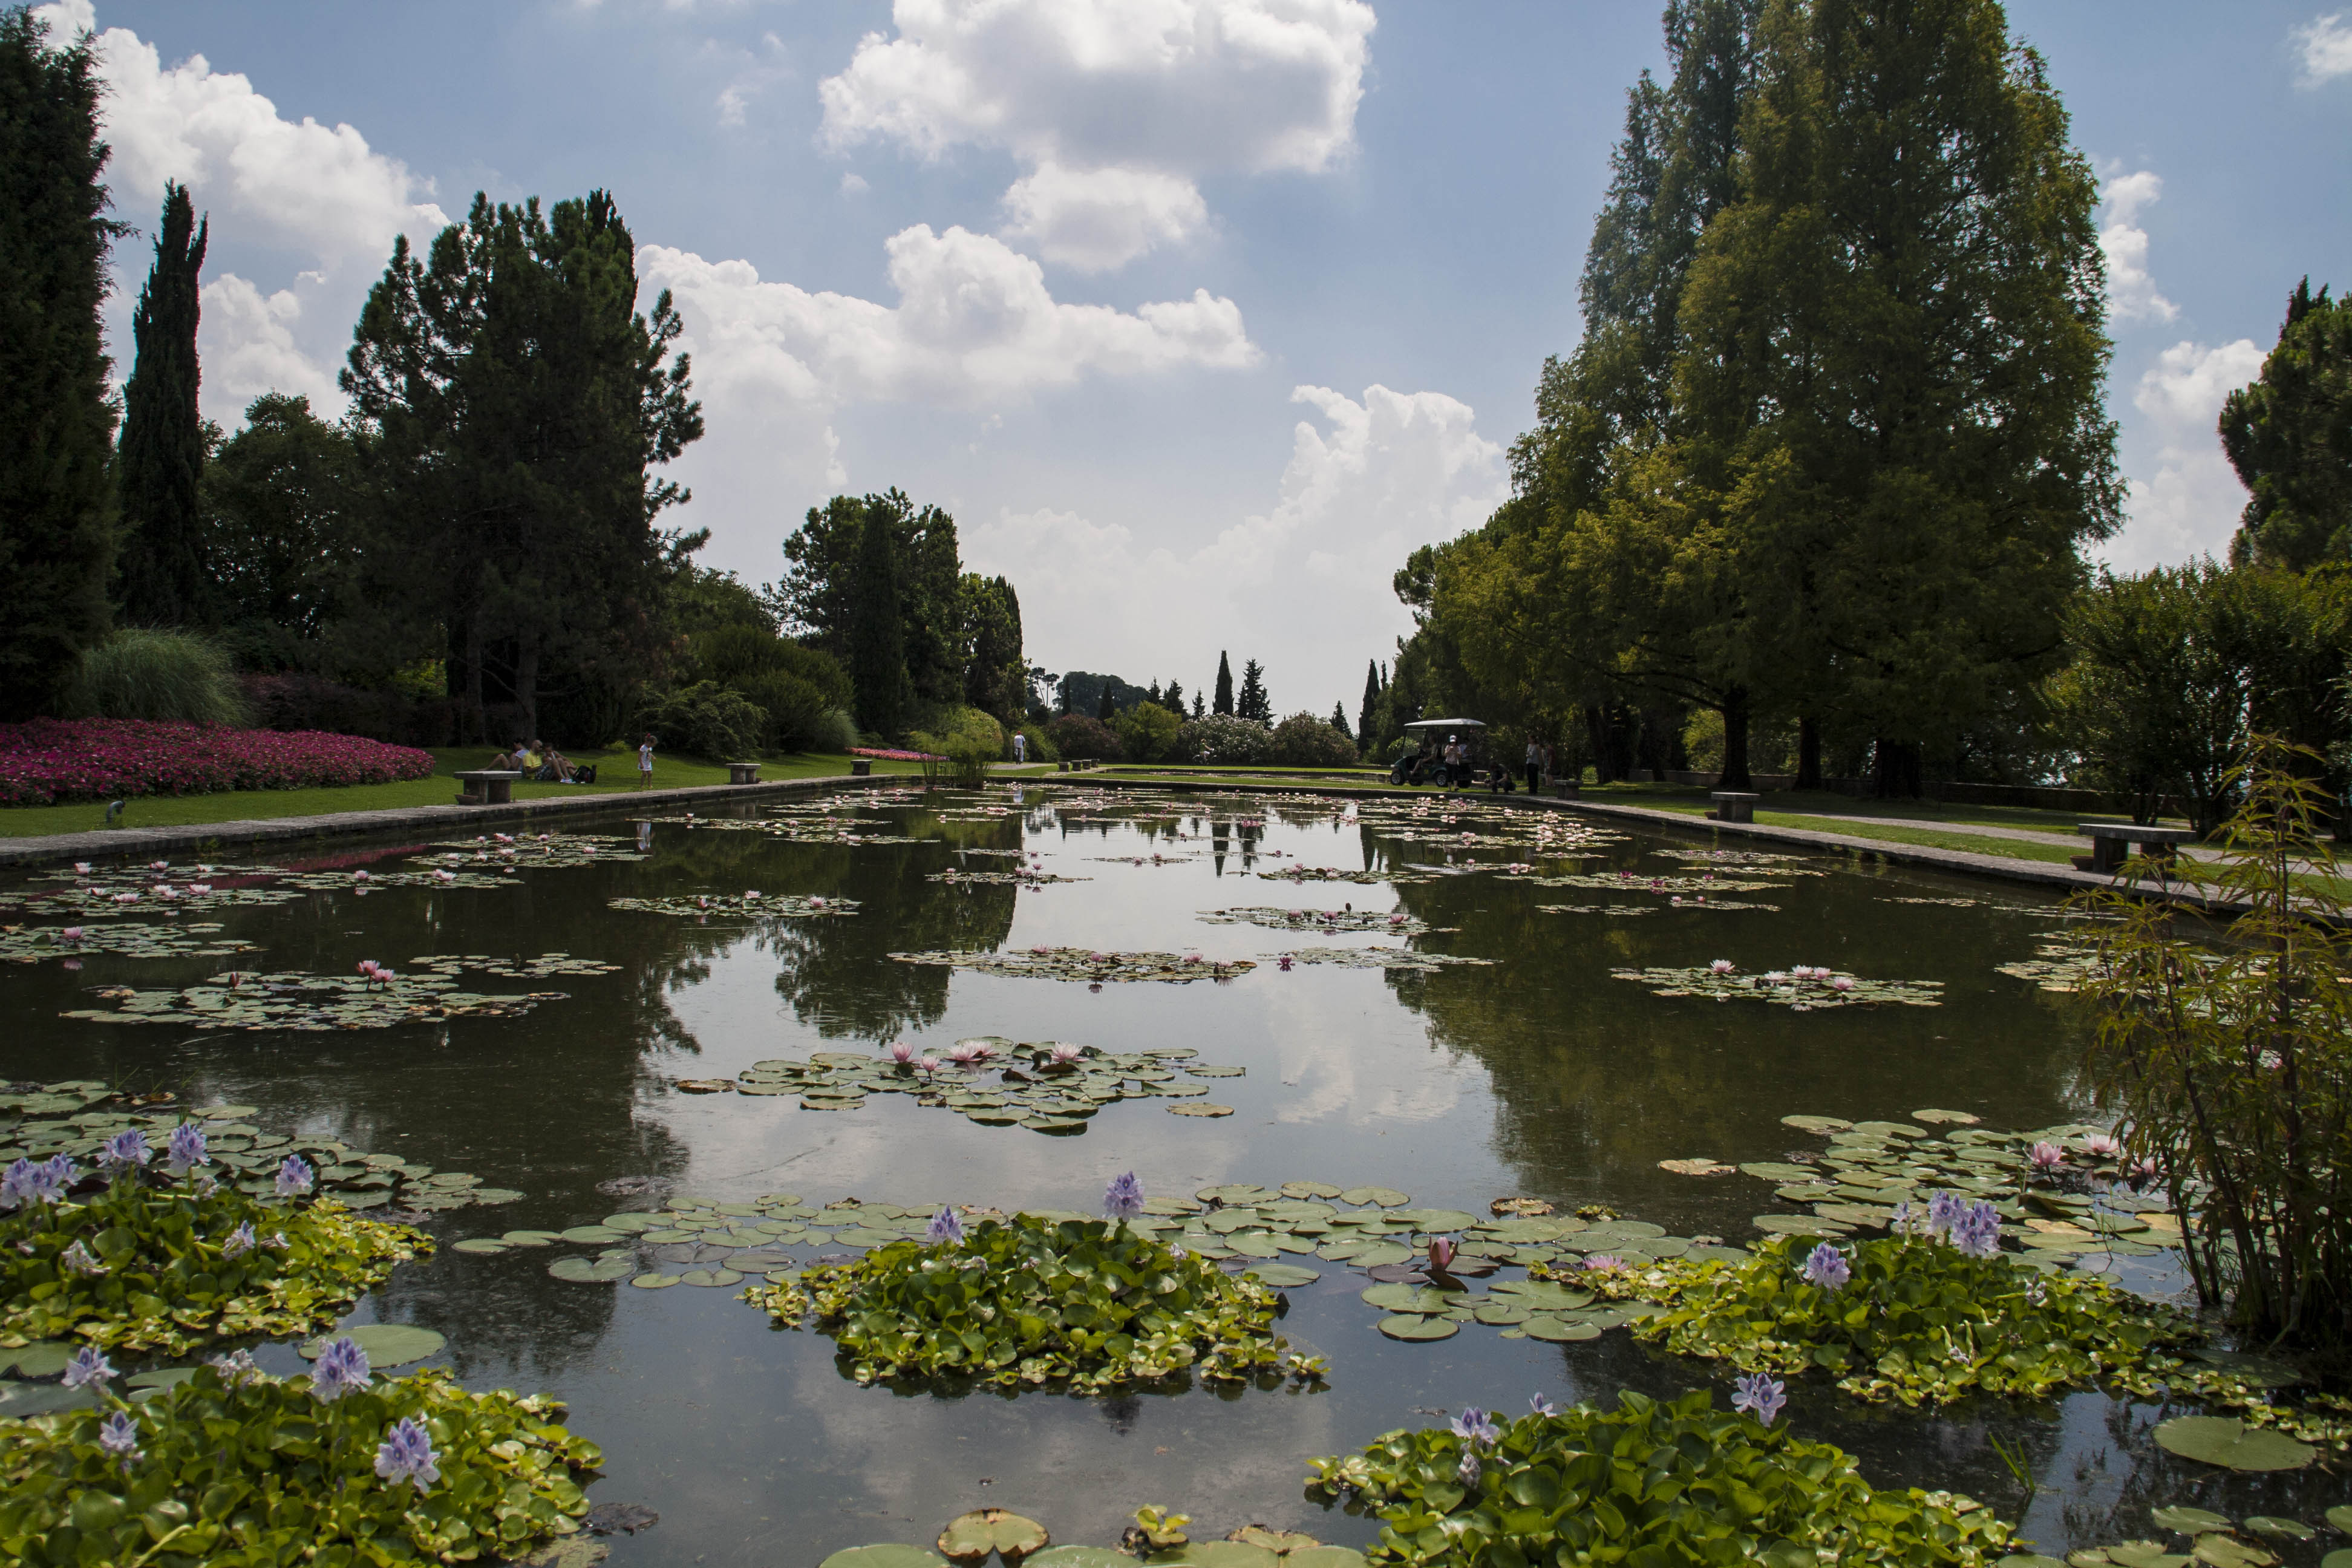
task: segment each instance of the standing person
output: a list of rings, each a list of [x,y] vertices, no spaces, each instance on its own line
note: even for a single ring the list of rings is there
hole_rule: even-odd
[[[655,737],[650,731],[644,735],[637,752],[639,789],[649,788],[652,782]]]
[[[1542,749],[1537,741],[1530,739],[1526,746],[1524,760],[1528,792],[1532,795],[1539,791],[1543,766]]]
[[[1026,762],[1026,738],[1024,732],[1016,731],[1013,739],[1015,765],[1024,765]]]
[[[1448,788],[1458,791],[1462,783],[1463,749],[1457,737],[1448,736],[1443,754],[1444,770]]]

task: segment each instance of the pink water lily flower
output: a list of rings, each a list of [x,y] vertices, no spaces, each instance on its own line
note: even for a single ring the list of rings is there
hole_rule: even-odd
[[[74,863],[74,869],[77,874],[88,876],[92,868],[91,863],[79,861]]]
[[[1732,973],[1735,967],[1732,962],[1725,959],[1718,959],[1712,962],[1709,966],[1711,973],[1718,974],[1727,974]]]
[[[1832,988],[1842,993],[1853,991],[1857,982],[1851,976],[1840,975],[1832,978],[1830,982]]]
[[[2113,1158],[2121,1152],[2121,1142],[2110,1134],[2095,1132],[2084,1136],[2083,1142],[2085,1152],[2096,1158]]]
[[[888,1053],[892,1060],[900,1065],[906,1065],[912,1062],[917,1053],[913,1044],[902,1041],[892,1044],[888,1048]]]
[[[160,859],[150,862],[149,868],[159,871],[167,869],[169,866],[169,861]]]
[[[434,879],[443,883],[453,883],[455,879],[455,874],[445,869],[437,869],[433,872]]]
[[[2029,1162],[2038,1173],[2053,1173],[2066,1163],[2064,1152],[2053,1143],[2044,1141],[2034,1144],[2029,1153]]]
[[[184,890],[192,895],[207,895],[214,889],[210,883],[188,883]]]
[[[354,881],[363,883],[372,879],[369,871],[362,870],[355,870],[352,874]]]

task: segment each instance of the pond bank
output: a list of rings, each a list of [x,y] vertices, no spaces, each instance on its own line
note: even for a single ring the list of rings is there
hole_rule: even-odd
[[[904,782],[904,774],[829,774],[748,784],[710,784],[623,793],[605,791],[520,800],[499,805],[439,805],[352,811],[300,816],[90,831],[0,840],[0,866],[31,866],[126,856],[167,856],[219,847],[354,837],[412,829],[438,833],[466,826],[645,807],[659,810],[713,801],[740,801],[845,786],[862,787]]]

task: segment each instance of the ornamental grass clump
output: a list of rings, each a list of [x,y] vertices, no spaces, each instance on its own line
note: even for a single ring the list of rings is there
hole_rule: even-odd
[[[2220,831],[2221,866],[2203,890],[2247,910],[2231,922],[2218,955],[2169,902],[2105,892],[2081,901],[2102,920],[2084,933],[2091,955],[2074,989],[2096,1012],[2088,1067],[2099,1101],[2120,1114],[2126,1165],[2152,1164],[2184,1226],[2183,1256],[2200,1297],[2250,1340],[2343,1355],[2352,1351],[2352,939],[2334,879],[2333,803],[2314,781],[2325,771],[2317,752],[2260,736],[2229,789],[2244,802]],[[2146,880],[2172,874],[2164,863],[2136,859],[2125,870]]]
[[[161,1163],[135,1128],[110,1137],[100,1152],[103,1187],[65,1154],[37,1163],[21,1157],[0,1173],[0,1346],[72,1337],[100,1346],[179,1355],[216,1339],[304,1334],[326,1326],[401,1261],[431,1250],[431,1239],[408,1227],[362,1218],[331,1202],[302,1207],[259,1199],[212,1179],[203,1131],[191,1121],[173,1131]],[[292,1181],[282,1168],[278,1191],[289,1196],[310,1191],[306,1165]]]
[[[0,1560],[42,1568],[102,1563],[165,1568],[273,1568],[299,1563],[394,1564],[516,1559],[551,1539],[576,1531],[588,1506],[579,1480],[602,1464],[598,1447],[557,1425],[563,1407],[542,1397],[467,1393],[446,1373],[430,1369],[399,1380],[370,1378],[363,1356],[347,1338],[331,1346],[311,1375],[278,1379],[260,1373],[241,1352],[201,1366],[184,1383],[133,1404],[113,1394],[114,1368],[88,1348],[68,1373],[100,1394],[100,1405],[0,1426]]]
[[[1846,1453],[1743,1414],[1717,1412],[1706,1390],[1663,1403],[1627,1390],[1613,1411],[1583,1405],[1560,1412],[1542,1405],[1504,1426],[1496,1415],[1471,1410],[1449,1426],[1387,1433],[1358,1455],[1316,1459],[1306,1488],[1310,1499],[1336,1500],[1345,1494],[1385,1522],[1380,1541],[1365,1553],[1371,1564],[1542,1568],[1568,1563],[1759,1563],[1780,1568],[1817,1568],[1824,1563],[1973,1565],[1998,1561],[2011,1540],[2011,1528],[1972,1500],[1945,1492],[1873,1490]]]
[[[766,1309],[782,1326],[796,1327],[811,1309],[859,1383],[898,1377],[972,1377],[1001,1387],[1057,1384],[1088,1394],[1191,1373],[1226,1383],[1281,1372],[1286,1342],[1271,1330],[1279,1305],[1275,1290],[1143,1234],[1120,1222],[1048,1218],[1026,1214],[962,1222],[946,1211],[929,1226],[929,1240],[878,1246],[853,1263],[811,1268],[792,1282],[751,1289],[743,1298]],[[1140,1197],[1116,1183],[1105,1204],[1116,1214]]]
[[[1972,1205],[1955,1203],[1939,1236],[1917,1232],[1839,1246],[1811,1237],[1775,1237],[1746,1261],[1664,1262],[1581,1281],[1586,1287],[1660,1302],[1665,1312],[1631,1325],[1631,1331],[1681,1354],[1727,1360],[1747,1372],[1789,1373],[1825,1369],[1850,1394],[1911,1405],[1945,1403],[1978,1392],[2040,1396],[2064,1387],[2116,1383],[2144,1389],[2178,1366],[2160,1348],[2198,1337],[2192,1321],[2084,1276],[2046,1276],[2000,1253],[1982,1233]]]

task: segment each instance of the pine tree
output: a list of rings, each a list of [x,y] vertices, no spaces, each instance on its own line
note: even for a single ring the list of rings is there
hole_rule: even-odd
[[[205,442],[199,408],[200,371],[196,347],[200,306],[199,274],[207,246],[208,220],[198,220],[186,187],[167,181],[154,260],[133,320],[135,365],[124,391],[124,419],[117,460],[121,532],[120,606],[122,619],[140,626],[207,625],[216,608],[207,563],[199,492]]]
[[[2352,298],[2332,302],[2325,286],[2314,297],[2306,277],[2290,298],[2280,336],[2255,382],[2229,395],[2220,422],[2224,451],[2251,495],[2231,548],[2232,560],[2303,571],[2324,563],[2352,561]]]
[[[107,146],[99,139],[99,86],[86,38],[51,47],[46,24],[22,6],[0,12],[0,721],[57,712],[82,650],[104,637],[109,622],[107,586],[112,562],[110,464],[115,424],[100,312],[107,287],[104,261],[121,226],[105,218]]]
[[[1226,653],[1222,651],[1214,688],[1213,711],[1221,716],[1229,716],[1234,713],[1234,683]]]
[[[1381,690],[1378,661],[1368,660],[1367,677],[1360,706],[1357,728],[1357,737],[1360,744],[1369,745],[1377,734],[1376,712]]]
[[[1196,692],[1192,696],[1192,718],[1199,719],[1204,717],[1206,711],[1204,700],[1200,693]]]
[[[1263,670],[1258,661],[1253,658],[1245,660],[1239,694],[1234,704],[1234,716],[1264,724],[1272,724],[1271,704],[1263,681]]]
[[[857,720],[862,728],[892,739],[901,732],[913,694],[906,660],[896,551],[890,517],[883,511],[869,512],[863,524],[848,593],[848,668],[856,693]]]
[[[1332,728],[1343,736],[1350,736],[1351,732],[1342,702],[1335,701],[1334,710],[1329,722]]]
[[[1171,679],[1166,689],[1163,705],[1181,718],[1185,713],[1184,694],[1181,683]]]

